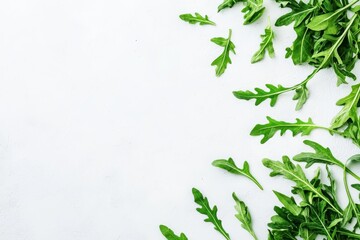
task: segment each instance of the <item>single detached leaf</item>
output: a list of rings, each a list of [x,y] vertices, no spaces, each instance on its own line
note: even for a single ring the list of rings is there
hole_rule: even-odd
[[[244,162],[243,167],[242,169],[238,168],[232,158],[227,159],[229,160],[222,159],[213,161],[212,165],[219,168],[226,170],[231,173],[244,176],[248,178],[252,181],[262,190],[263,190],[263,188],[260,183],[256,180],[254,176],[251,174],[249,165],[247,161]]]
[[[229,235],[225,230],[222,225],[222,221],[217,217],[217,208],[216,204],[212,209],[207,198],[203,196],[201,192],[195,188],[193,188],[192,191],[194,198],[194,202],[198,204],[201,207],[196,209],[199,213],[207,216],[207,218],[203,221],[212,223],[214,225],[214,229],[223,235],[226,240],[230,240],[230,236]]]
[[[255,63],[261,61],[265,56],[265,54],[266,50],[271,58],[272,58],[275,56],[274,49],[273,45],[274,33],[272,30],[270,25],[266,27],[265,32],[262,36],[261,34],[262,41],[260,44],[260,48],[253,56],[251,60],[251,63]]]
[[[282,162],[278,161],[274,161],[269,159],[264,159],[263,162],[264,166],[272,170],[269,176],[273,176],[282,175],[287,179],[294,182],[296,184],[295,188],[311,192],[328,204],[333,210],[341,216],[343,215],[342,210],[335,206],[333,202],[326,196],[323,194],[322,190],[312,184],[307,178],[302,168],[298,165],[294,165],[288,157],[284,155]]]
[[[343,106],[342,110],[336,115],[332,121],[331,126],[334,129],[342,127],[349,119],[356,121],[358,117],[357,114],[357,107],[359,102],[360,96],[360,84],[359,84],[352,86],[352,90],[350,94],[347,96],[341,99],[337,102],[337,105],[342,106]]]
[[[238,198],[235,193],[232,194],[233,198],[236,204],[235,207],[237,213],[235,216],[241,223],[242,228],[243,228],[252,235],[252,237],[256,240],[258,239],[252,227],[252,221],[251,216],[245,203]]]
[[[276,132],[280,131],[280,136],[284,135],[287,130],[291,131],[294,137],[295,135],[301,134],[302,136],[310,134],[312,130],[313,130],[319,127],[318,126],[314,124],[311,118],[309,118],[307,122],[298,119],[297,118],[295,123],[291,123],[282,121],[278,121],[267,116],[267,120],[270,122],[266,124],[257,124],[252,130],[250,134],[252,136],[259,136],[263,135],[263,137],[261,141],[262,144],[266,142],[275,135]]]
[[[293,157],[293,160],[299,162],[305,162],[306,164],[306,168],[310,167],[311,166],[316,163],[319,163],[329,165],[336,165],[342,168],[344,167],[344,164],[340,161],[334,157],[330,149],[326,148],[319,144],[313,141],[307,140],[305,140],[303,144],[307,145],[315,150],[315,152],[314,153],[310,152],[303,152]]]
[[[219,12],[224,9],[228,8],[232,8],[236,3],[242,2],[242,0],[224,0],[224,2],[218,6],[218,12]]]
[[[159,226],[160,230],[164,237],[168,240],[188,240],[188,238],[184,235],[186,234],[181,233],[180,236],[175,235],[175,234],[171,229],[166,226],[162,225]]]
[[[225,71],[227,67],[227,65],[232,63],[231,59],[230,58],[230,52],[233,52],[235,55],[235,46],[231,40],[232,31],[230,28],[229,33],[229,34],[227,39],[219,37],[215,38],[212,38],[211,41],[220,46],[224,48],[222,54],[211,63],[212,66],[216,66],[216,76],[221,76]]]
[[[275,191],[272,192],[274,192],[276,196],[279,200],[289,212],[291,212],[293,215],[298,216],[302,211],[301,207],[298,206],[295,201],[293,197],[289,197],[279,192]]]
[[[195,15],[187,14],[183,14],[179,16],[182,20],[191,24],[194,24],[199,23],[201,25],[216,25],[213,21],[209,20],[208,16],[206,14],[205,17],[202,16],[198,13],[193,14]]]
[[[280,85],[276,86],[275,86],[271,84],[266,84],[265,86],[270,90],[268,91],[259,88],[255,88],[255,92],[249,91],[250,90],[244,91],[234,91],[233,93],[236,98],[244,100],[250,100],[255,99],[255,104],[256,106],[268,99],[270,99],[270,106],[274,106],[276,103],[279,95],[286,92],[290,90],[289,88],[286,88]]]

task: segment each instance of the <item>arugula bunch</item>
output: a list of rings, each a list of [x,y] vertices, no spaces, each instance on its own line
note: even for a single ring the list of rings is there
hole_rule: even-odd
[[[322,69],[327,68],[332,68],[336,74],[338,79],[337,85],[346,83],[347,78],[357,79],[355,75],[351,73],[359,57],[359,45],[358,41],[360,30],[359,7],[352,7],[360,0],[353,0],[350,4],[347,0],[341,1],[337,0],[333,1],[327,0],[311,0],[307,3],[295,0],[276,0],[283,8],[288,8],[292,11],[284,15],[277,20],[275,26],[285,26],[293,23],[294,30],[297,36],[291,47],[287,47],[287,53],[286,57],[291,58],[294,64],[308,64],[312,65],[316,68],[306,79],[299,83],[289,87],[277,86],[268,84],[269,92],[256,87],[255,92],[251,91],[235,91],[234,94],[238,99],[249,100],[254,99],[257,105],[267,99],[271,100],[271,106],[274,106],[279,96],[288,92],[295,92],[293,100],[297,100],[296,110],[300,110],[306,102],[309,96],[309,91],[307,87],[308,82]]]
[[[282,161],[263,159],[263,165],[271,170],[270,177],[282,176],[293,183],[292,192],[292,197],[274,190],[273,192],[283,206],[274,206],[275,214],[268,225],[269,229],[269,240],[296,240],[298,236],[303,239],[314,240],[322,236],[329,240],[360,239],[360,203],[354,200],[350,192],[347,179],[348,174],[360,183],[360,177],[349,168],[349,163],[353,161],[360,162],[360,155],[356,155],[352,157],[345,163],[335,158],[330,149],[322,146],[318,143],[306,140],[304,143],[314,149],[315,152],[303,152],[293,157],[293,160],[286,156],[282,157]],[[230,235],[223,226],[222,222],[217,215],[218,210],[217,206],[211,206],[207,198],[198,190],[193,187],[194,202],[200,206],[196,211],[206,216],[204,221],[212,224],[214,228],[224,239],[229,240],[231,239]],[[239,199],[237,195],[233,192],[232,197],[235,202],[236,218],[241,222],[241,227],[245,230],[256,240],[258,239],[252,225],[252,218],[249,210],[245,203]],[[336,189],[338,184],[331,174],[330,166],[338,167],[343,172],[344,184],[346,191],[348,202],[347,206],[341,206]],[[321,168],[318,168],[312,178],[308,178],[303,168],[294,162],[299,162],[306,163],[306,168],[310,167],[315,164],[325,165],[325,169],[327,174],[327,182],[321,178]],[[173,231],[161,224],[160,229],[164,236],[169,240],[188,240],[184,233],[179,236],[175,235]],[[235,165],[234,160],[216,160],[214,165],[218,166],[219,161],[223,164],[230,162],[230,167],[221,167],[237,175],[239,171],[231,171]],[[352,184],[353,188],[360,191],[360,184]],[[297,202],[294,197],[299,200]]]

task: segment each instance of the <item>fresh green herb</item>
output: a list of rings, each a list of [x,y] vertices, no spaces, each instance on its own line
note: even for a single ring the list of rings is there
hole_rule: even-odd
[[[293,136],[295,136],[301,133],[301,135],[308,135],[315,129],[320,127],[314,124],[311,118],[309,118],[307,122],[298,119],[297,118],[295,123],[290,123],[282,121],[278,121],[267,116],[267,120],[270,122],[266,124],[257,124],[252,130],[250,134],[252,136],[258,136],[263,135],[263,137],[260,143],[264,143],[274,136],[277,131],[280,131],[280,135],[284,135],[287,130],[288,132],[288,130],[292,132]]]
[[[252,181],[262,190],[263,190],[263,187],[261,185],[251,173],[249,163],[246,161],[244,162],[243,167],[242,169],[238,168],[232,158],[227,159],[229,160],[222,159],[213,161],[212,165],[219,168],[226,170],[231,173],[244,176],[251,180]]]
[[[301,134],[303,136],[309,135],[313,130],[318,129],[324,130],[328,131],[331,135],[335,134],[352,140],[355,145],[360,146],[360,125],[359,127],[360,122],[356,119],[353,123],[351,119],[343,125],[342,125],[340,129],[335,129],[331,127],[327,127],[318,125],[313,122],[311,118],[308,119],[308,121],[305,121],[298,119],[294,123],[276,120],[270,117],[267,117],[268,123],[264,124],[257,124],[252,130],[250,134],[252,136],[259,136],[263,135],[261,142],[262,144],[266,142],[270,139],[279,131],[281,136],[288,130],[291,131],[293,136]]]
[[[200,14],[196,12],[194,15],[188,14],[182,14],[179,16],[181,20],[182,20],[191,24],[194,24],[199,23],[201,25],[216,25],[213,21],[209,20],[208,16],[206,14],[205,17],[201,16]]]
[[[263,14],[265,10],[265,7],[263,7],[263,0],[224,0],[218,7],[218,12],[219,12],[227,8],[231,8],[236,4],[240,2],[244,2],[245,6],[242,10],[243,13],[245,13],[244,18],[244,25],[247,25],[253,23],[260,18]]]
[[[233,52],[233,54],[237,54],[235,52],[235,46],[231,40],[232,31],[233,30],[229,29],[229,34],[227,39],[221,37],[213,38],[210,40],[214,43],[224,48],[222,54],[211,63],[212,66],[216,66],[216,76],[221,76],[225,71],[227,67],[227,64],[231,64],[232,62],[230,58],[230,52]]]
[[[266,51],[267,51],[270,57],[273,58],[275,55],[274,49],[273,45],[274,33],[272,29],[270,24],[266,27],[265,32],[262,36],[261,34],[262,41],[260,45],[260,49],[254,54],[251,60],[251,63],[255,63],[260,61],[264,59]]]
[[[198,204],[200,208],[195,209],[200,213],[207,216],[207,218],[203,221],[212,223],[214,225],[214,229],[220,233],[225,239],[230,240],[230,237],[223,227],[222,224],[221,220],[217,217],[217,208],[216,204],[212,209],[207,198],[203,196],[201,192],[195,188],[193,188],[192,191],[194,198],[194,202]]]
[[[171,229],[166,226],[162,225],[160,225],[160,228],[159,226],[161,232],[166,239],[171,240],[188,240],[186,236],[184,235],[186,234],[181,233],[180,236],[175,235],[175,234]]]
[[[237,213],[235,216],[241,223],[242,228],[244,229],[251,234],[254,239],[256,240],[258,239],[252,227],[252,221],[251,216],[245,203],[238,198],[235,193],[232,194],[233,198],[236,204],[235,207]]]

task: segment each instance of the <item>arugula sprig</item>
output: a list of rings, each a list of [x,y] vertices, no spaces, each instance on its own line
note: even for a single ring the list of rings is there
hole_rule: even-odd
[[[293,1],[279,1],[282,5],[292,9],[292,12],[285,15],[279,18],[276,23],[277,26],[287,25],[295,21],[294,27],[297,37],[292,46],[287,49],[287,57],[292,57],[294,64],[300,64],[307,63],[314,66],[315,70],[303,81],[290,87],[282,87],[268,92],[256,87],[256,93],[249,91],[234,91],[235,97],[245,100],[254,99],[257,105],[267,99],[271,99],[271,106],[274,106],[277,101],[279,95],[289,92],[295,92],[293,100],[297,100],[296,110],[300,110],[307,101],[309,94],[307,86],[308,82],[322,69],[332,67],[338,78],[338,84],[346,83],[346,77],[357,79],[351,72],[359,56],[359,47],[356,40],[360,35],[359,20],[359,16],[356,12],[351,18],[348,18],[348,10],[360,0],[353,1],[339,8],[336,2],[324,1],[310,1],[308,3]]]
[[[226,240],[230,240],[230,236],[229,235],[225,230],[222,225],[222,221],[217,217],[217,206],[211,207],[207,198],[203,196],[201,192],[197,189],[193,187],[192,191],[194,198],[194,202],[198,204],[200,207],[196,209],[199,213],[207,216],[207,218],[203,221],[212,223],[214,225],[214,229],[220,233]]]
[[[182,20],[191,24],[194,24],[199,23],[199,25],[211,25],[215,26],[216,25],[215,22],[211,21],[207,15],[204,16],[204,17],[200,14],[196,12],[194,15],[190,14],[191,13],[186,14],[182,14],[179,16],[181,20]]]
[[[216,44],[224,48],[224,49],[221,55],[214,60],[211,64],[212,66],[216,66],[215,73],[216,71],[216,76],[221,76],[225,71],[227,67],[227,65],[232,63],[231,59],[230,58],[230,52],[231,52],[236,55],[235,50],[235,46],[233,42],[231,41],[232,31],[233,30],[229,29],[229,34],[227,39],[220,37],[212,38],[211,41]]]
[[[221,159],[213,161],[212,164],[214,166],[225,170],[229,172],[237,175],[241,175],[246,177],[256,184],[262,191],[263,189],[263,187],[261,185],[251,173],[250,170],[250,166],[248,162],[246,161],[244,162],[243,167],[241,170],[239,167],[238,168],[232,158],[227,159],[229,160],[223,159]]]
[[[258,240],[258,239],[252,227],[252,220],[250,212],[249,213],[248,208],[244,202],[239,199],[235,193],[232,194],[233,198],[236,204],[235,207],[237,213],[235,216],[241,223],[242,228],[246,230],[246,231],[250,233],[254,240]]]
[[[164,225],[160,225],[159,227],[161,232],[166,239],[169,240],[188,240],[188,239],[183,232],[182,234],[181,232],[180,236],[177,236],[174,232],[173,230],[172,230],[168,227]]]
[[[251,63],[255,63],[260,61],[264,59],[266,51],[272,59],[275,55],[275,53],[273,45],[274,33],[272,29],[270,23],[265,29],[265,31],[263,35],[261,35],[262,41],[260,44],[260,48],[253,56],[251,60]]]
[[[247,25],[253,23],[259,19],[263,14],[265,10],[265,8],[263,5],[263,0],[224,0],[218,7],[218,12],[219,12],[227,8],[231,8],[236,4],[241,2],[245,5],[242,11],[244,13],[244,25]]]

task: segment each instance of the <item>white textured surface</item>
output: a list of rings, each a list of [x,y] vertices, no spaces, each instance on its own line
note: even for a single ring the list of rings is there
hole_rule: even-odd
[[[261,239],[265,239],[267,222],[272,214],[272,206],[277,203],[270,189],[289,192],[290,183],[279,178],[271,179],[260,161],[265,157],[276,159],[285,154],[292,155],[308,148],[302,145],[302,137],[276,137],[264,145],[259,145],[260,138],[250,137],[248,133],[256,123],[264,123],[266,115],[290,121],[298,117],[306,120],[310,115],[316,123],[327,125],[339,109],[335,104],[336,100],[348,92],[349,86],[335,87],[335,75],[330,71],[323,71],[310,83],[311,97],[301,112],[295,112],[291,94],[281,97],[275,108],[270,108],[267,103],[255,108],[253,102],[237,101],[230,92],[239,89],[248,89],[268,83],[280,83],[286,86],[299,82],[311,71],[310,67],[295,66],[283,57],[285,47],[291,44],[294,35],[285,29],[276,29],[276,58],[253,65],[249,63],[252,54],[256,51],[270,11],[272,23],[283,11],[272,2],[266,1],[268,9],[260,22],[250,26],[242,26],[241,6],[216,14],[217,1],[170,1],[163,0],[141,1],[89,0],[2,0],[0,11],[0,240],[129,240],[162,239],[158,229],[158,224],[166,224],[178,232],[183,231],[192,239],[221,239],[209,224],[203,222],[203,217],[196,213],[190,189],[196,185],[219,209],[219,215],[233,239],[250,239],[235,219],[231,194],[234,190],[248,205],[254,220],[254,227]],[[237,53],[223,78],[217,79],[210,63],[222,50],[208,40],[216,36],[227,36],[228,28],[232,28]],[[250,162],[252,171],[266,189],[262,192],[246,179],[227,174],[210,166],[212,159],[232,157],[240,164],[246,159]],[[330,137],[327,132],[316,131],[310,138],[332,148],[335,155],[344,159],[358,151],[350,142],[338,137]],[[217,23],[217,27],[189,25],[178,20],[178,14],[197,11],[206,14]]]

